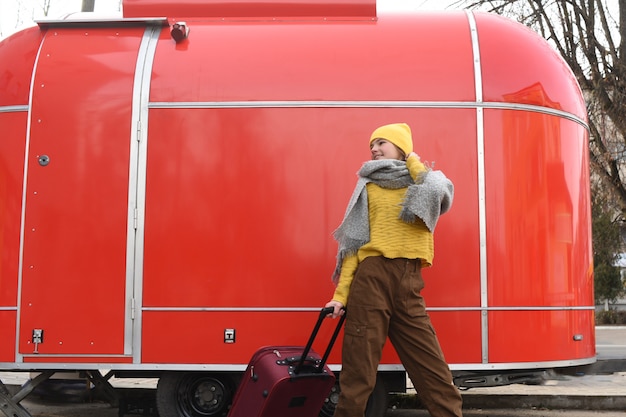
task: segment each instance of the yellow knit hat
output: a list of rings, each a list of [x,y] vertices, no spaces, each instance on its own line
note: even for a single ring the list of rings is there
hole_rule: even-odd
[[[405,123],[395,123],[382,126],[376,129],[372,134],[370,140],[370,145],[375,139],[382,138],[387,140],[395,145],[403,151],[408,156],[413,150],[413,145],[410,127]]]

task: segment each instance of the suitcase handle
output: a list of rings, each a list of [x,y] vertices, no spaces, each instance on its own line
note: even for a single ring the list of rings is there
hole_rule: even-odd
[[[328,314],[332,314],[334,311],[334,307],[326,307],[321,309],[320,313],[312,333],[309,339],[298,364],[294,369],[294,374],[298,374],[306,361],[313,343],[318,333],[324,319]],[[318,365],[314,367],[316,372],[322,372],[339,333],[346,317],[346,310],[344,306],[344,313],[340,318],[322,358]]]

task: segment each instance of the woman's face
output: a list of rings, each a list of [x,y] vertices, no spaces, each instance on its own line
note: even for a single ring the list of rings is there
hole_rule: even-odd
[[[395,159],[400,160],[404,160],[405,158],[402,151],[396,146],[394,144],[383,138],[378,138],[371,142],[370,147],[371,154],[372,156],[372,160]]]

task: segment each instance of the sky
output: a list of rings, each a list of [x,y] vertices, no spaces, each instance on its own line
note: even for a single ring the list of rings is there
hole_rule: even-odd
[[[44,0],[0,0],[0,39],[6,38],[16,31],[34,25],[34,20],[51,19],[59,19],[68,14],[80,11],[82,0],[49,0],[50,8],[47,18],[44,14],[43,9]],[[443,10],[454,0],[378,0],[378,10]],[[110,18],[121,10],[121,0],[95,0],[95,12]]]

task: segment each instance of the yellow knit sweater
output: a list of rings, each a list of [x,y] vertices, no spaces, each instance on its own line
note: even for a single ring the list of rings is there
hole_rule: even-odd
[[[407,189],[389,189],[383,188],[373,183],[367,183],[367,188],[370,232],[370,241],[361,247],[356,254],[346,257],[343,261],[340,277],[332,299],[346,305],[351,284],[359,262],[370,256],[383,256],[390,259],[397,258],[422,259],[422,267],[431,266],[434,254],[434,245],[433,236],[424,223],[419,219],[413,224],[406,223],[399,219],[402,204]],[[420,162],[419,158],[412,156],[407,161],[407,166],[414,180],[418,174],[426,170],[425,166]]]

